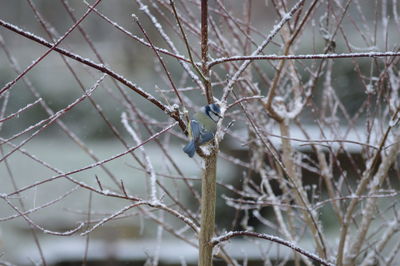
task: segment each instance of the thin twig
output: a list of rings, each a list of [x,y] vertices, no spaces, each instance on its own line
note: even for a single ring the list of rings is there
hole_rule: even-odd
[[[173,0],[170,0],[170,4],[172,8],[174,15],[176,19],[183,38],[187,51],[189,56],[190,62],[191,63],[193,68],[195,69],[197,73],[200,77],[202,80],[204,84],[207,80],[194,61],[193,57],[192,56],[191,49],[184,30],[181,24],[180,19],[177,13],[174,2]]]
[[[259,60],[306,60],[329,59],[352,58],[364,58],[387,57],[395,57],[400,56],[400,52],[386,51],[388,52],[367,52],[351,53],[329,54],[311,54],[289,55],[269,55],[247,56],[237,56],[225,58],[221,58],[210,61],[208,66],[210,68],[219,64],[235,61],[241,61],[252,60],[250,61]]]
[[[211,244],[215,246],[234,237],[241,236],[246,236],[259,238],[268,240],[290,248],[305,256],[306,256],[314,260],[323,265],[329,266],[333,266],[334,264],[327,261],[317,256],[317,255],[307,251],[299,247],[293,243],[282,239],[278,237],[266,234],[244,231],[231,231],[233,232],[226,233],[226,234],[212,239]]]
[[[167,67],[159,53],[155,48],[152,41],[150,39],[148,35],[144,29],[136,16],[137,15],[132,14],[132,16],[143,34],[153,50],[162,66],[167,77],[171,85],[171,86],[175,92],[176,96],[177,96],[182,107],[186,106],[185,105],[178,90],[175,85],[175,84],[172,79],[171,75],[168,70]]]

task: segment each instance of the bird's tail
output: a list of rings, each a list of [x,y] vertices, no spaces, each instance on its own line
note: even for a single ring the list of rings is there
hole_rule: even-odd
[[[183,150],[188,156],[192,158],[194,156],[196,148],[195,142],[192,139],[183,149]]]

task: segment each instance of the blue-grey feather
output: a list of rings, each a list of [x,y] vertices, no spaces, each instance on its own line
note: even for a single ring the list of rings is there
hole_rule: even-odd
[[[196,146],[194,140],[191,140],[183,149],[183,150],[188,156],[192,158],[194,155],[196,150]]]
[[[198,139],[201,133],[201,125],[195,120],[191,120],[190,124],[191,136],[192,139]]]
[[[203,131],[200,135],[199,143],[198,145],[200,146],[211,141],[214,137],[214,133],[205,131]]]

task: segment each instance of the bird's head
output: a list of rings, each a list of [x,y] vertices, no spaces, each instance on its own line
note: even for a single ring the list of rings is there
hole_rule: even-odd
[[[202,109],[205,108],[202,111],[216,123],[218,122],[221,117],[222,119],[221,112],[219,105],[212,103],[214,104],[210,104],[203,107]]]

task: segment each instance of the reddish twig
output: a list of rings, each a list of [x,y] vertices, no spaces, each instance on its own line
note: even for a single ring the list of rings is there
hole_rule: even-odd
[[[215,246],[234,237],[241,236],[246,236],[259,238],[268,240],[290,248],[305,256],[306,256],[322,264],[322,265],[331,266],[335,265],[321,258],[314,254],[303,249],[299,247],[293,243],[272,235],[265,234],[253,232],[241,231],[234,231],[232,232],[226,233],[226,234],[212,239],[211,244]]]
[[[4,122],[4,121],[8,120],[17,116],[17,117],[23,112],[31,108],[37,104],[38,103],[42,101],[42,98],[40,98],[35,101],[35,102],[28,104],[25,106],[21,108],[17,111],[9,115],[8,116],[1,119],[0,118],[0,123]]]
[[[400,52],[395,52],[389,51],[387,52],[370,52],[352,53],[330,54],[318,54],[286,55],[270,55],[248,56],[237,56],[225,58],[221,58],[211,61],[208,66],[211,68],[212,67],[219,64],[224,63],[235,61],[256,60],[307,60],[326,59],[349,58],[366,58],[385,57],[400,56]]]

